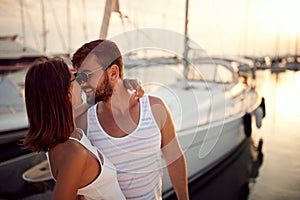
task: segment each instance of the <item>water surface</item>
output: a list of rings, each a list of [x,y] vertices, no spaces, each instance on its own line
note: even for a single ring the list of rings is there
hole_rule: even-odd
[[[300,123],[300,72],[289,71],[278,74],[272,74],[268,71],[259,71],[257,74],[257,87],[266,100],[266,117],[263,122],[263,126],[259,129],[253,126],[253,133],[251,138],[244,141],[234,154],[215,169],[191,183],[189,186],[190,190],[191,199],[228,199],[232,200],[239,199],[262,200],[292,200],[300,199]],[[8,188],[4,196],[2,185],[0,199],[51,199],[51,182],[45,187],[45,183],[37,184],[31,184],[20,182],[19,188]],[[262,152],[258,151],[259,139],[263,139]],[[13,173],[22,173],[15,168]],[[167,199],[174,199],[173,196]]]

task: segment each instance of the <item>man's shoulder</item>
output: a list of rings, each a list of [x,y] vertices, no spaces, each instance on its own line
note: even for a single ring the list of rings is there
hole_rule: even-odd
[[[157,124],[160,129],[162,128],[166,120],[167,116],[167,109],[166,105],[163,100],[159,97],[151,95],[149,95],[149,101],[151,109],[153,116],[155,119]]]
[[[163,99],[160,98],[160,97],[152,95],[148,95],[149,101],[151,106],[156,105],[160,105],[165,106],[165,104],[163,100]]]

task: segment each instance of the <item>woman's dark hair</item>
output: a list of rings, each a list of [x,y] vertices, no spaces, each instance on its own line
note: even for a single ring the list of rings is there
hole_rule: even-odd
[[[23,143],[25,147],[28,147],[37,152],[46,151],[51,148],[62,142],[65,142],[74,130],[74,128],[71,97],[70,90],[71,83],[70,82],[71,74],[67,65],[61,58],[56,57],[52,59],[45,59],[45,58],[35,61],[32,67],[28,71],[25,78],[25,98],[27,113],[29,124],[29,129],[28,133],[25,137]]]

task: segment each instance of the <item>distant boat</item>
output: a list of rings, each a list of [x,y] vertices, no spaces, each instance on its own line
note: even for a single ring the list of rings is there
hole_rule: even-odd
[[[256,68],[256,69],[261,70],[263,70],[270,69],[272,64],[271,58],[268,56],[257,57],[255,56],[246,56],[245,58],[253,60],[254,64]]]
[[[282,56],[277,56],[273,58],[272,59],[272,64],[270,70],[271,68],[271,73],[276,73],[285,72],[287,68],[286,63],[287,63],[286,61],[286,57]]]
[[[29,67],[32,62],[36,59],[44,56],[44,54],[30,47],[24,47],[21,43],[17,41],[18,36],[17,35],[13,35],[11,36],[0,36],[0,74],[4,74],[5,73],[22,69]]]
[[[286,58],[286,66],[288,70],[292,70],[296,71],[300,70],[300,55],[288,55]]]
[[[16,141],[24,136],[26,132],[28,127],[26,111],[25,106],[23,93],[24,87],[24,78],[25,74],[24,70],[26,70],[32,63],[36,59],[45,56],[37,50],[29,47],[24,47],[21,43],[17,41],[17,34],[12,36],[0,36],[0,91],[1,95],[0,100],[0,144],[3,144],[11,142]]]
[[[0,91],[1,95],[0,100],[0,144],[4,144],[15,141],[22,138],[25,134],[27,130],[28,126],[26,110],[24,100],[20,93],[21,88],[18,86],[10,79],[6,76],[0,74]]]

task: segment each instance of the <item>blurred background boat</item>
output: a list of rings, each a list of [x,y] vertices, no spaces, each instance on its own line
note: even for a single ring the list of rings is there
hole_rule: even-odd
[[[1,95],[0,100],[0,144],[3,144],[15,141],[23,137],[26,132],[28,124],[24,100],[24,76],[27,69],[32,63],[36,59],[44,56],[42,53],[32,48],[23,46],[17,39],[18,37],[16,34],[11,36],[4,36],[0,37],[0,91]]]
[[[288,70],[292,70],[296,71],[300,70],[300,55],[290,55],[286,56],[286,66]]]

